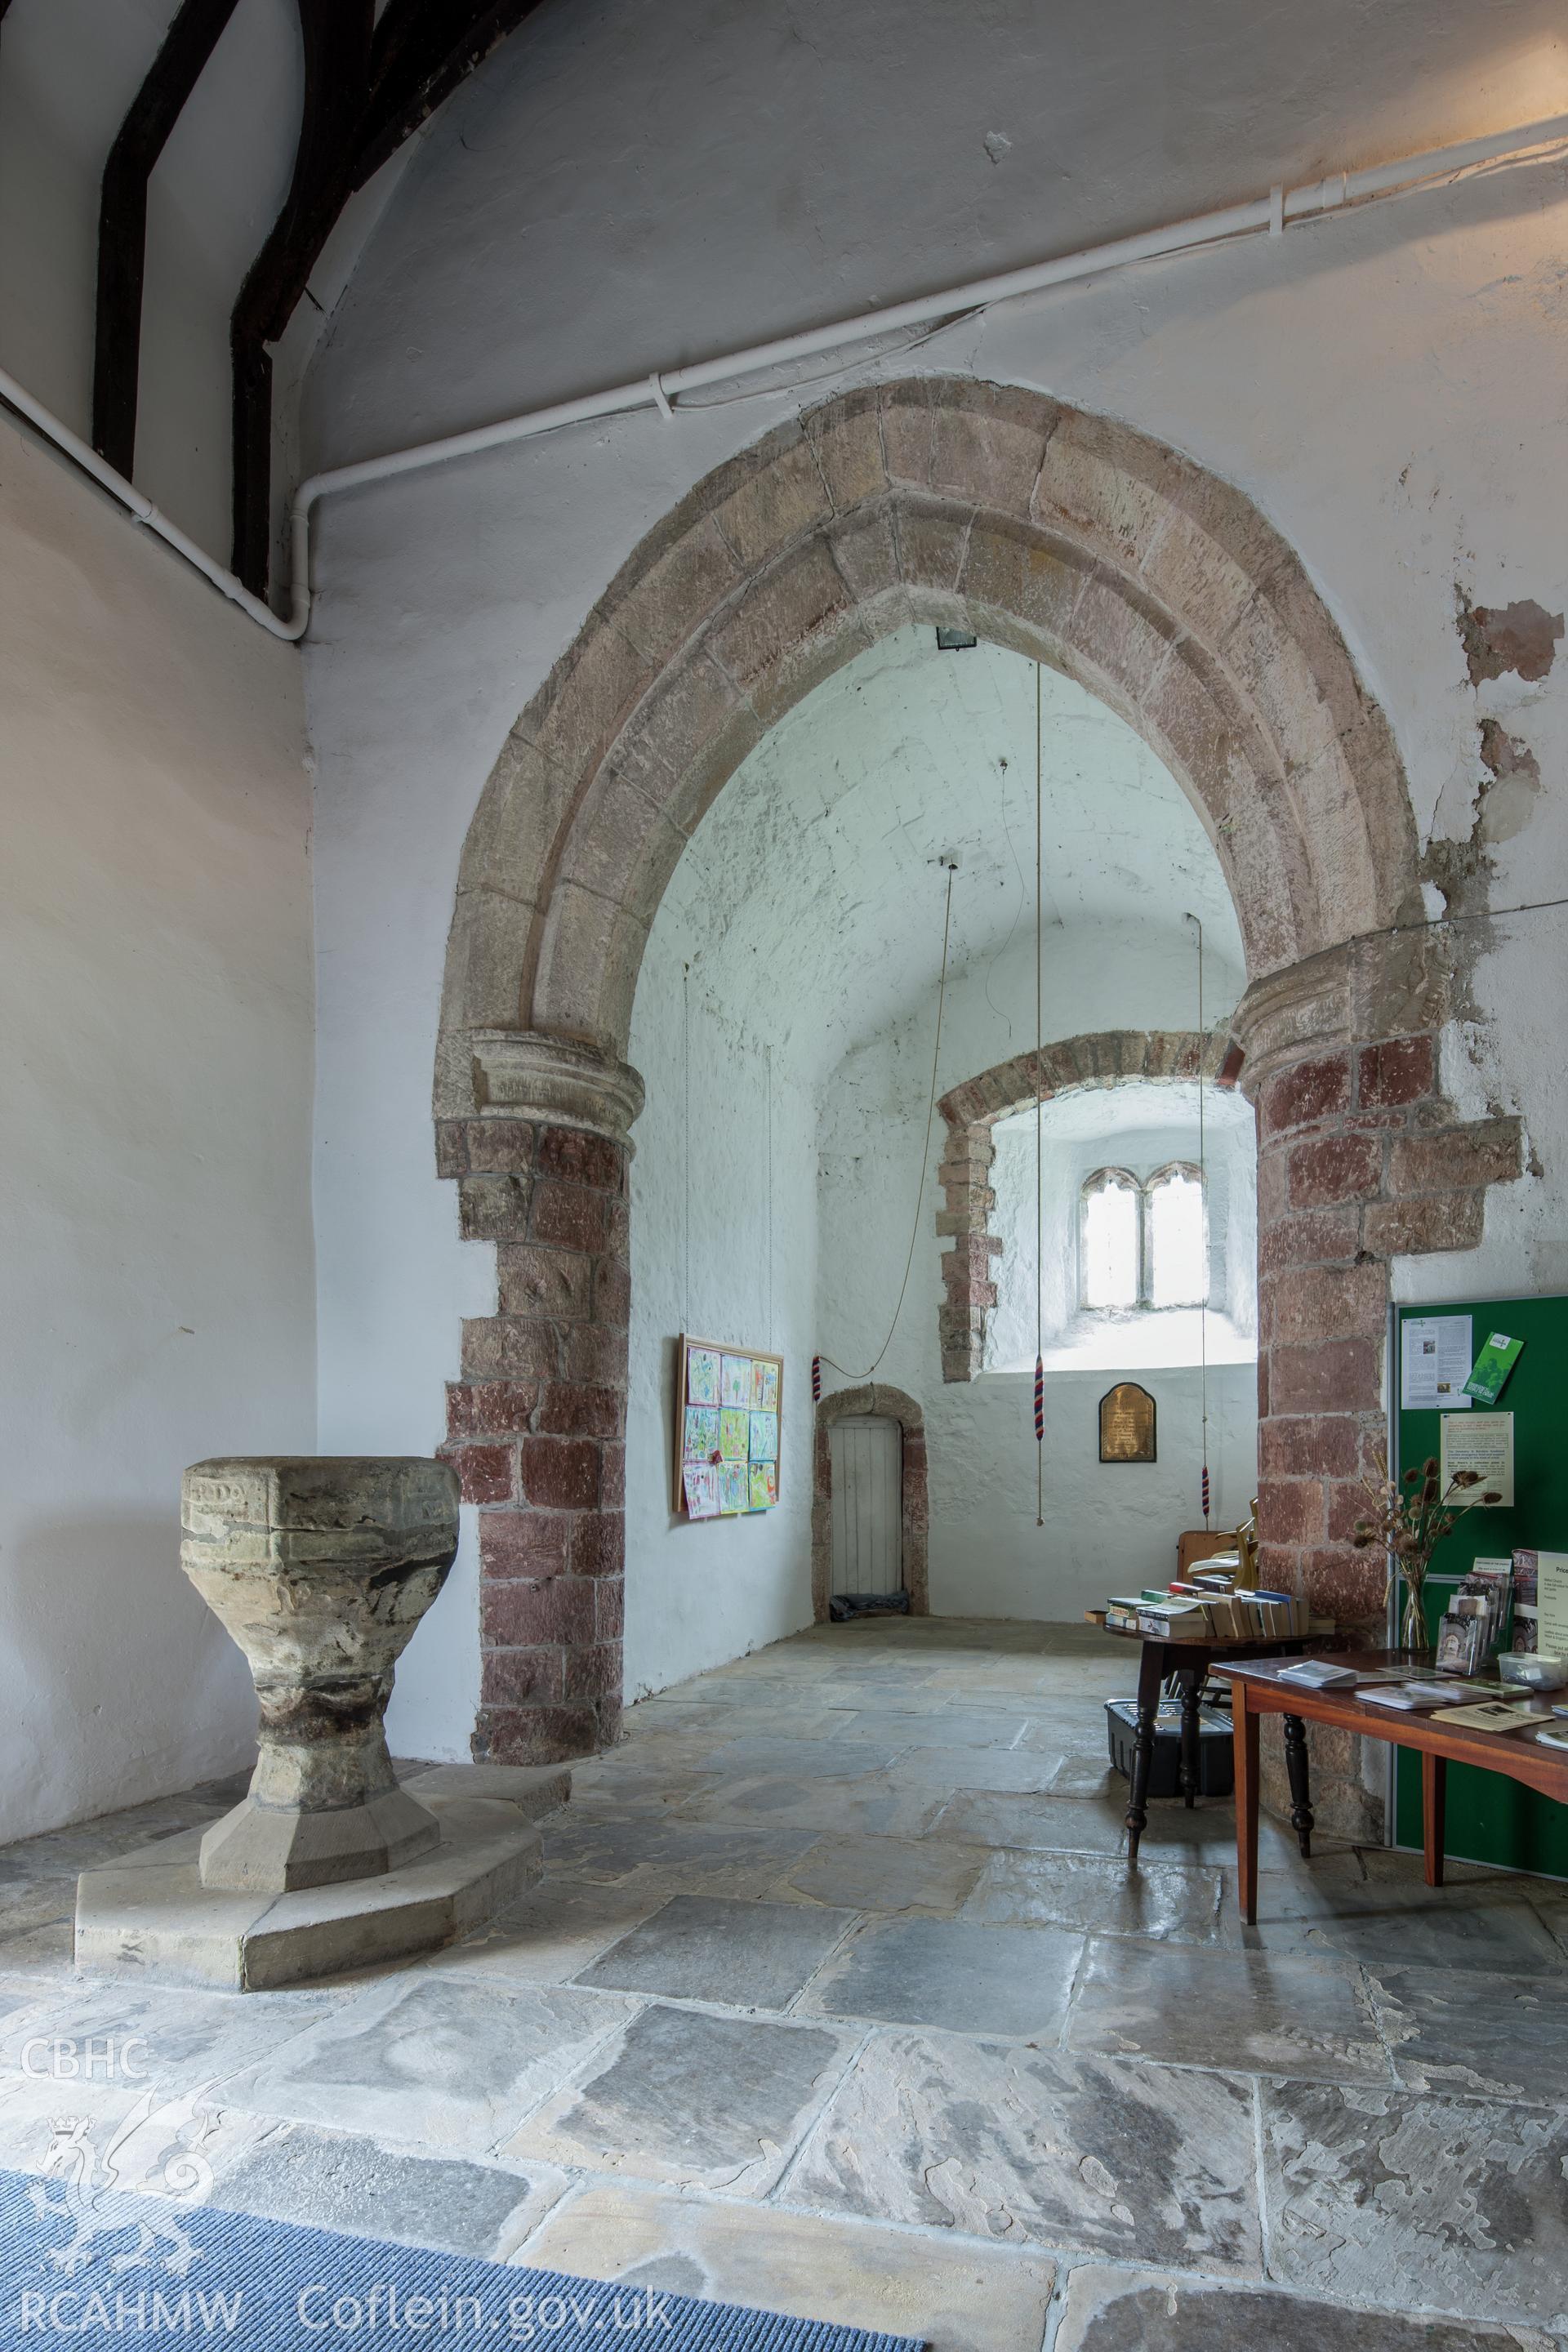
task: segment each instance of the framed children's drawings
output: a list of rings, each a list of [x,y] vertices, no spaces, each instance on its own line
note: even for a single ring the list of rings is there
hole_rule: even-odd
[[[779,1354],[682,1336],[679,1344],[679,1375],[675,1435],[675,1511],[693,1521],[771,1510],[778,1501],[783,1359]]]

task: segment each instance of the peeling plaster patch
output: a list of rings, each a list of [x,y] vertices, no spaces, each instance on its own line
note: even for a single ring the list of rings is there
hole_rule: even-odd
[[[1535,599],[1522,599],[1497,608],[1472,606],[1461,590],[1459,596],[1458,629],[1473,688],[1510,669],[1524,680],[1534,681],[1544,677],[1554,661],[1556,644],[1564,635],[1564,614],[1551,615]]]
[[[1512,838],[1529,823],[1542,785],[1537,756],[1525,742],[1508,733],[1498,719],[1488,717],[1480,720],[1480,758],[1494,782],[1481,786],[1479,805],[1478,828],[1481,840],[1492,845]]]
[[[983,142],[993,165],[999,165],[1006,154],[1011,151],[1012,142],[1006,135],[997,131],[992,131],[986,134]]]

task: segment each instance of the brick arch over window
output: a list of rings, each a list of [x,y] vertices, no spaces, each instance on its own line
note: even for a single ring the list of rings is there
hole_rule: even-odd
[[[781,714],[876,637],[912,620],[958,625],[1070,674],[1129,721],[1172,769],[1203,819],[1236,901],[1250,984],[1233,1023],[1260,1117],[1262,1526],[1268,1571],[1344,1614],[1375,1614],[1377,1579],[1346,1543],[1352,1484],[1377,1412],[1388,1255],[1475,1242],[1485,1185],[1520,1172],[1516,1123],[1458,1127],[1436,1091],[1434,1040],[1447,1003],[1437,935],[1393,931],[1422,913],[1409,795],[1388,729],[1293,551],[1241,492],[1135,430],[1016,387],[929,376],[854,392],[822,404],[709,475],[637,549],[510,731],[466,839],[447,957],[435,1092],[440,1169],[460,1181],[464,1231],[500,1243],[500,1312],[468,1326],[449,1434],[469,1500],[479,1503],[485,1639],[479,1752],[524,1760],[576,1753],[614,1736],[619,1706],[624,1426],[629,1275],[626,1169],[642,1084],[625,1061],[635,984],[649,923],[684,845],[730,774]]]
[[[943,1382],[969,1382],[984,1369],[988,1314],[997,1302],[994,1265],[1005,1244],[990,1228],[995,1196],[989,1181],[994,1151],[993,1130],[999,1121],[1063,1095],[1135,1083],[1220,1082],[1229,1046],[1229,1038],[1213,1034],[1206,1044],[1197,1032],[1115,1031],[1077,1036],[1023,1053],[951,1089],[938,1103],[945,1126],[945,1148],[937,1176],[945,1198],[935,1228],[948,1244],[940,1261],[945,1297],[938,1312]]]
[[[850,1416],[869,1415],[896,1420],[902,1431],[900,1574],[912,1614],[928,1614],[928,1471],[923,1412],[919,1403],[903,1391],[872,1381],[824,1397],[816,1405],[814,1452],[814,1485],[811,1526],[813,1612],[816,1622],[826,1621],[830,1596],[832,1553],[831,1521],[832,1485],[830,1431],[834,1423]]]

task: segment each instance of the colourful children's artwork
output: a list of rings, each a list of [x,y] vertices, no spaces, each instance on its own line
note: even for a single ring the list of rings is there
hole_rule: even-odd
[[[683,1460],[689,1463],[707,1463],[720,1449],[720,1412],[715,1408],[689,1403],[685,1410]]]
[[[679,1387],[675,1424],[674,1508],[690,1520],[752,1515],[778,1506],[783,1360],[778,1354],[682,1336],[678,1358]]]
[[[684,1494],[688,1516],[694,1520],[720,1516],[720,1472],[709,1465],[688,1462],[684,1466]]]
[[[749,1431],[750,1416],[746,1412],[725,1407],[719,1412],[719,1451],[724,1460],[746,1460],[749,1456]]]
[[[727,1462],[721,1465],[718,1474],[720,1485],[720,1509],[722,1514],[744,1513],[750,1507],[748,1468],[744,1463]]]

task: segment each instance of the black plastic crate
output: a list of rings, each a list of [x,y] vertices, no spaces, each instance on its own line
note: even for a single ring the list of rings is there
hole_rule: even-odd
[[[1214,1797],[1229,1796],[1234,1790],[1234,1755],[1230,1717],[1199,1710],[1198,1794]],[[1181,1704],[1163,1700],[1158,1712],[1147,1793],[1150,1800],[1178,1795],[1179,1780]],[[1110,1758],[1112,1767],[1131,1780],[1138,1710],[1135,1698],[1107,1700],[1106,1705]]]

